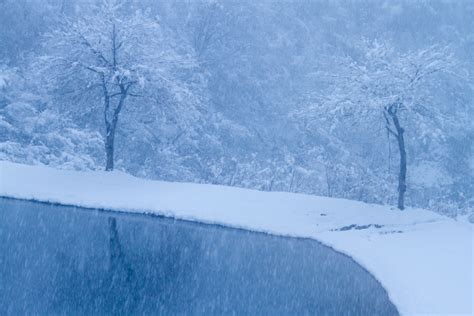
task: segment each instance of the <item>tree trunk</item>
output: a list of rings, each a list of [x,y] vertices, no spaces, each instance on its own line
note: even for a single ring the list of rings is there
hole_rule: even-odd
[[[111,121],[107,118],[109,105],[109,97],[107,94],[105,99],[106,101],[106,106],[104,112],[104,116],[106,128],[105,144],[106,158],[106,166],[105,171],[112,171],[114,168],[114,149],[115,133],[120,113],[126,98],[127,94],[127,90],[121,87],[121,94],[120,98],[119,103],[113,114]]]
[[[404,136],[404,130],[401,126],[396,111],[388,111],[391,117],[397,132],[395,136],[396,136],[399,148],[400,158],[399,182],[398,187],[398,207],[400,210],[404,210],[405,206],[406,178],[407,170],[406,152]]]
[[[108,171],[113,171],[114,167],[114,149],[115,129],[115,125],[113,122],[110,127],[107,128],[106,133],[105,147],[106,155],[106,166],[105,170]]]
[[[400,154],[400,161],[399,182],[399,186],[398,188],[399,192],[398,203],[398,207],[401,211],[405,208],[404,201],[405,201],[406,183],[407,166],[406,159],[406,155],[405,144],[403,134],[403,128],[398,138],[398,142]]]

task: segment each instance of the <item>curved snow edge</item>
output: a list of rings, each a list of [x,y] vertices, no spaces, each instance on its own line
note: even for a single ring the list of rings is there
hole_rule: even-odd
[[[352,258],[371,273],[386,289],[390,299],[402,314],[451,313],[472,314],[472,256],[473,234],[472,227],[424,210],[395,211],[385,206],[371,205],[353,201],[287,193],[264,192],[220,186],[183,183],[173,183],[140,179],[118,172],[81,172],[57,170],[43,166],[29,166],[0,161],[0,196],[97,209],[135,213],[147,213],[179,219],[254,231],[287,237],[308,238],[318,241]],[[341,230],[352,225],[366,228]]]

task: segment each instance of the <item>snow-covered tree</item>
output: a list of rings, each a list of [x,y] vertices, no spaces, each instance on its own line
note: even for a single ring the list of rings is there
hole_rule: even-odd
[[[97,158],[101,157],[103,142],[99,133],[86,129],[80,128],[70,120],[53,109],[47,107],[48,97],[35,91],[34,83],[27,79],[19,69],[0,65],[0,160],[7,160],[30,164],[44,164],[60,168],[75,169],[97,169]]]
[[[114,157],[115,139],[119,118],[125,107],[129,106],[135,111],[145,111],[139,108],[145,105],[158,106],[164,94],[178,102],[184,102],[192,93],[185,83],[184,72],[197,67],[192,51],[184,42],[179,40],[169,31],[162,27],[158,19],[146,12],[138,11],[131,13],[124,12],[123,1],[117,0],[103,0],[100,4],[87,13],[82,14],[78,19],[62,18],[59,28],[45,35],[43,44],[44,54],[36,63],[48,84],[55,90],[55,95],[67,104],[64,111],[84,113],[91,111],[101,111],[105,125],[104,138],[106,157],[106,171],[114,170]],[[130,99],[141,99],[134,102]]]
[[[310,95],[314,102],[298,113],[302,115],[328,119],[333,126],[343,122],[347,126],[353,123],[378,126],[377,121],[382,121],[389,136],[395,139],[398,147],[399,157],[398,190],[398,209],[405,209],[405,195],[407,187],[407,174],[406,129],[416,130],[416,125],[424,125],[426,134],[439,134],[441,130],[439,124],[443,124],[445,115],[436,105],[432,97],[433,83],[440,82],[438,75],[458,76],[462,81],[461,74],[455,74],[457,63],[447,47],[433,46],[419,50],[401,53],[386,43],[375,41],[371,42],[363,41],[359,48],[353,56],[346,55],[342,56],[336,55],[325,67],[330,65],[330,69],[321,69],[315,73],[320,86],[327,87]]]

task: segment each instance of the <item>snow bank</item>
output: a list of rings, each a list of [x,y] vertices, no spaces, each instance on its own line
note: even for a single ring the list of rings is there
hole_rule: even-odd
[[[274,192],[270,193],[222,186],[154,181],[136,178],[120,172],[82,172],[57,170],[43,166],[30,166],[0,161],[0,196],[130,212],[155,213],[182,219],[213,223],[282,235],[314,238],[352,257],[371,272],[386,288],[391,299],[402,314],[473,314],[473,225],[456,221],[428,211],[417,209],[409,209],[403,212],[384,206],[366,204],[354,201],[297,194]]]

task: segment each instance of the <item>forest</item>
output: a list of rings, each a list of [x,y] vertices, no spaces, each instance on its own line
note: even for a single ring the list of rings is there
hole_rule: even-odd
[[[139,177],[169,181],[205,183],[273,191],[295,192],[391,205],[395,208],[420,207],[451,216],[472,213],[474,209],[474,79],[474,2],[468,0],[322,1],[180,0],[0,0],[0,160],[31,164],[42,164],[61,169],[123,171]]]

